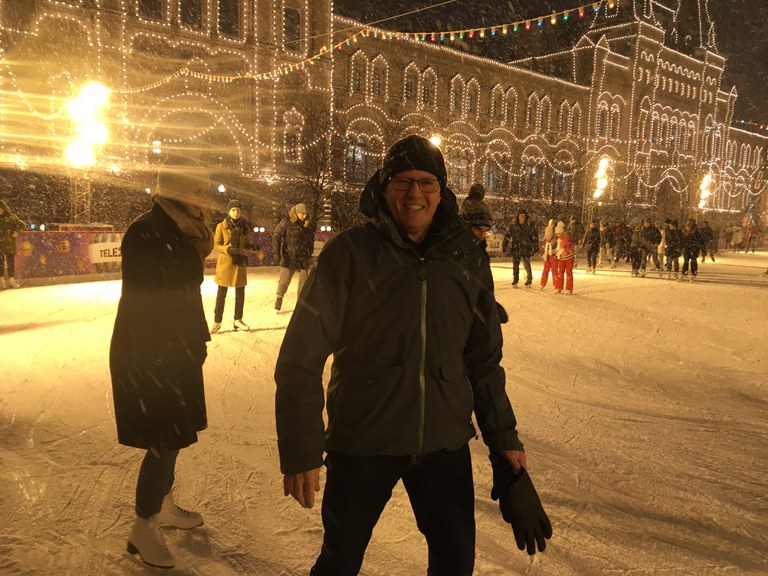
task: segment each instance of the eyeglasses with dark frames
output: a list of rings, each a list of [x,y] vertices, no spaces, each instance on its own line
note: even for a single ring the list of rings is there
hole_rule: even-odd
[[[390,177],[389,182],[395,190],[402,192],[410,190],[414,182],[418,184],[419,189],[424,193],[435,193],[440,191],[440,181],[436,179],[417,179],[405,177]]]

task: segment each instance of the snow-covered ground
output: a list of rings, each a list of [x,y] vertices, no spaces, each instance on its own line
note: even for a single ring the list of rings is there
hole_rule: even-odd
[[[508,392],[517,413],[534,480],[555,529],[547,551],[532,558],[516,549],[511,531],[489,497],[490,471],[482,441],[473,441],[478,531],[476,575],[482,576],[705,575],[768,574],[768,275],[768,254],[719,254],[717,262],[702,264],[698,283],[678,283],[653,277],[631,278],[627,268],[588,276],[577,269],[575,296],[511,287],[511,262],[494,263],[498,299],[511,315],[504,329]],[[107,356],[120,285],[118,280],[6,290],[0,300],[0,575],[111,575],[156,573],[125,552],[140,452],[116,443]],[[214,335],[205,369],[209,425],[197,444],[181,453],[177,469],[178,501],[203,513],[206,525],[188,532],[163,529],[179,561],[169,575],[306,575],[319,550],[322,534],[319,507],[306,511],[282,494],[273,417],[273,371],[277,351],[295,301],[295,282],[279,316],[272,309],[278,270],[270,268],[250,272],[245,315],[253,330]],[[422,575],[426,573],[426,547],[416,528],[404,490],[398,488],[375,532],[361,573],[369,576]],[[214,280],[207,276],[202,289],[210,321],[215,297]],[[230,319],[235,295],[230,294],[225,315]]]

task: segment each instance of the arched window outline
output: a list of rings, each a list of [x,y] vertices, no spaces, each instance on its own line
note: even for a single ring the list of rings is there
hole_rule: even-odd
[[[451,79],[449,101],[449,111],[453,113],[460,113],[462,109],[464,82],[460,75],[456,75]]]
[[[549,96],[545,96],[540,100],[537,121],[537,129],[543,132],[547,132],[550,130],[551,122],[551,101]]]
[[[571,109],[571,117],[569,123],[569,129],[570,133],[577,136],[581,136],[581,116],[582,116],[580,104],[576,103]]]
[[[370,65],[371,73],[371,84],[370,93],[372,97],[382,99],[386,101],[388,98],[388,92],[389,68],[386,60],[380,53],[372,60]]]
[[[359,51],[354,54],[350,60],[350,94],[363,94],[367,92],[367,76],[368,61],[364,51]]]
[[[526,115],[526,123],[525,128],[530,130],[536,128],[536,124],[538,120],[538,115],[539,99],[538,95],[534,92],[529,96],[527,104]]]
[[[427,67],[421,74],[421,82],[419,104],[419,108],[425,108],[436,109],[437,105],[437,75],[431,67]]]
[[[418,69],[414,63],[410,63],[403,72],[403,102],[407,104],[416,104],[417,100],[419,81],[419,73]]]
[[[464,117],[478,118],[479,113],[480,86],[478,82],[474,77],[466,83],[464,109]]]
[[[610,121],[609,138],[612,140],[617,140],[619,136],[620,132],[621,124],[621,119],[620,108],[616,103],[611,106],[610,117]]]
[[[491,89],[491,96],[489,104],[489,114],[490,118],[504,122],[505,118],[504,109],[504,92],[501,85],[497,84]]]
[[[595,126],[595,135],[598,137],[607,138],[609,129],[609,115],[607,102],[602,101],[597,104],[597,110]]]
[[[660,129],[659,140],[661,145],[665,147],[669,146],[669,117],[664,113],[661,118],[660,125]]]
[[[669,139],[670,147],[674,149],[678,148],[679,130],[679,123],[677,117],[673,116],[670,120]]]
[[[560,135],[563,136],[570,135],[571,131],[570,129],[570,125],[571,107],[568,101],[564,100],[561,104],[559,108],[558,120],[557,129]]]
[[[505,108],[504,119],[505,123],[514,128],[516,123],[516,115],[518,95],[514,88],[510,87],[505,94]]]

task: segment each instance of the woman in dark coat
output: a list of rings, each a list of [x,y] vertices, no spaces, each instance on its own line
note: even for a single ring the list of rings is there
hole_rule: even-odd
[[[13,288],[21,287],[15,278],[15,265],[16,243],[17,233],[26,229],[25,223],[12,213],[5,201],[0,200],[0,289],[6,289],[5,270],[7,264],[8,280],[8,287]]]
[[[118,438],[121,444],[146,450],[139,474],[136,492],[136,517],[128,542],[129,553],[140,554],[144,563],[165,568],[174,566],[174,559],[157,530],[159,523],[188,529],[203,523],[200,514],[184,510],[175,505],[171,491],[178,451],[197,441],[197,432],[207,427],[202,367],[207,354],[206,342],[210,340],[199,288],[203,280],[204,258],[212,251],[213,239],[203,215],[202,203],[209,186],[208,176],[198,165],[185,157],[167,160],[161,168],[151,210],[141,215],[128,227],[122,242],[122,290],[110,348],[110,364]]]
[[[314,229],[308,217],[307,207],[303,202],[290,208],[288,218],[284,218],[273,231],[273,258],[278,259],[280,268],[275,305],[275,310],[279,311],[282,306],[282,302],[295,271],[299,274],[297,294],[301,293],[307,278],[311,262],[314,245]]]

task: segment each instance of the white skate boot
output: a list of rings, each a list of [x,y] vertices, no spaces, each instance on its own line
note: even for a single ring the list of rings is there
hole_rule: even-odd
[[[143,562],[148,565],[163,568],[173,568],[175,564],[174,558],[163,539],[159,531],[158,526],[157,515],[146,519],[138,517],[135,520],[128,540],[127,549],[130,554],[139,554]]]
[[[159,524],[166,525],[185,530],[197,527],[203,524],[203,518],[198,512],[190,511],[180,507],[176,504],[172,493],[168,493],[163,501],[161,510],[156,517]]]

